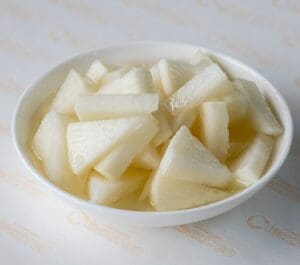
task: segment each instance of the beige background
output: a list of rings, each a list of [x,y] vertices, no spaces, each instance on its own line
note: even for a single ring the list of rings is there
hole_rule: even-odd
[[[19,264],[25,265],[46,264],[85,264],[89,265],[108,264],[181,264],[300,264],[300,127],[300,66],[300,0],[254,1],[132,1],[128,0],[110,1],[81,1],[77,0],[21,1],[0,0],[0,265]],[[287,99],[292,110],[296,126],[294,146],[287,162],[276,178],[262,191],[243,205],[226,214],[205,222],[173,228],[157,229],[142,229],[119,227],[103,224],[87,214],[72,208],[39,185],[22,165],[13,148],[10,132],[11,115],[18,96],[30,81],[67,57],[114,42],[147,39],[180,41],[202,45],[227,53],[242,60],[257,69],[274,83]]]

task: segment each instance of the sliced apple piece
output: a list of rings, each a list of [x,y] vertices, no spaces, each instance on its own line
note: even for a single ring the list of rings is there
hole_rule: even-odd
[[[138,200],[142,201],[148,199],[150,197],[150,193],[153,177],[154,176],[149,176],[145,184],[139,197]]]
[[[225,96],[223,99],[227,106],[229,116],[229,120],[230,124],[238,123],[238,122],[242,121],[247,118],[248,102],[247,98],[240,90],[236,89],[235,89],[230,94]]]
[[[66,131],[67,125],[70,121],[69,117],[63,114],[58,113],[54,111],[51,111],[45,115],[40,125],[33,138],[32,148],[37,156],[42,160],[45,172],[50,180],[57,185],[65,189],[72,184],[74,175],[71,170],[68,159],[67,147],[66,140]]]
[[[69,72],[69,73],[66,79],[58,91],[52,105],[52,108],[58,112],[65,114],[70,114],[70,115],[74,114],[74,104],[76,99],[78,95],[82,95],[89,94],[90,92],[84,81],[80,75],[73,69]]]
[[[159,107],[158,111],[154,112],[153,115],[159,122],[159,130],[155,137],[152,140],[152,144],[156,147],[162,144],[166,141],[173,135],[171,123],[171,116],[167,109],[166,109],[164,104],[163,103],[159,105]]]
[[[198,113],[198,112],[197,108],[193,108],[189,109],[185,109],[178,113],[177,115],[173,116],[172,127],[173,132],[176,132],[182,125],[186,125],[189,128],[191,128],[196,120]]]
[[[132,163],[132,166],[149,170],[154,170],[158,168],[160,161],[161,158],[160,155],[156,149],[156,148],[149,144],[148,144],[141,153],[138,154],[134,159]]]
[[[234,161],[230,167],[231,171],[232,171],[234,176],[238,182],[246,186],[250,185],[257,181],[261,176],[263,172],[270,157],[273,147],[274,143],[274,139],[270,136],[264,135],[259,133],[252,142],[242,154]]]
[[[191,78],[193,74],[190,67],[185,63],[180,63],[182,62],[166,59],[161,59],[158,63],[158,65],[159,75],[161,79],[162,87],[164,94],[168,97],[171,95],[180,87]]]
[[[141,68],[133,68],[128,72],[122,76],[122,77],[111,82],[110,82],[102,87],[97,93],[102,94],[131,94],[150,93],[154,92],[153,87],[153,83],[151,75],[149,71],[145,69]]]
[[[135,156],[143,150],[157,132],[158,130],[158,123],[156,119],[149,115],[140,123],[138,128],[131,132],[129,136],[121,143],[117,146],[105,157],[98,163],[96,165],[94,168],[97,172],[109,179],[118,179],[124,172],[128,168]]]
[[[69,160],[72,170],[76,175],[81,175],[91,169],[100,159],[106,155],[119,143],[125,138],[146,119],[149,117],[137,116],[139,117],[133,117],[109,120],[105,120],[81,122],[69,123],[67,130],[67,140]]]
[[[91,202],[108,205],[118,200],[123,197],[128,195],[138,190],[144,184],[146,179],[149,175],[149,171],[145,171],[140,169],[131,169],[124,173],[121,179],[115,181],[111,181],[100,175],[94,171],[90,176],[88,184],[88,188],[89,198]]]
[[[156,93],[148,93],[147,94],[125,95],[109,95],[105,94],[93,95],[89,95],[78,97],[75,103],[75,110],[77,115],[80,120],[88,120],[109,119],[139,115],[143,115],[148,114],[157,110],[158,109],[159,97]]]
[[[227,160],[230,161],[237,157],[246,149],[249,144],[249,142],[230,142],[228,151],[228,155]]]
[[[186,108],[192,108],[197,106],[203,102],[214,98],[223,96],[229,93],[232,89],[232,84],[228,79],[226,75],[222,70],[217,64],[213,63],[214,64],[209,65],[203,69],[189,81],[186,83],[172,95],[169,99],[169,108],[172,113],[176,114]]]
[[[130,68],[128,67],[124,67],[110,71],[106,73],[105,73],[101,79],[101,86],[103,86],[111,82],[121,78],[122,77],[128,72]]]
[[[214,63],[209,57],[209,56],[199,49],[197,49],[197,50],[193,55],[189,61],[190,64],[194,66],[196,66],[204,63],[204,62],[208,64],[206,65]]]
[[[192,135],[187,127],[183,125],[171,140],[160,163],[159,170],[161,174],[169,176],[171,178],[197,183],[219,187],[224,187],[231,179],[231,174],[225,165],[222,165],[214,155],[210,151],[206,149],[198,139]]]
[[[100,60],[95,60],[90,66],[86,74],[86,77],[95,84],[98,85],[100,82],[103,76],[109,71],[108,67],[103,64]]]
[[[153,179],[150,189],[150,196],[151,202],[155,209],[159,211],[164,211],[179,210],[186,209],[208,204],[214,202],[222,200],[231,195],[229,192],[221,190],[216,188],[210,187],[196,183],[188,182],[163,175],[157,174]]]
[[[278,121],[270,108],[267,103],[263,95],[259,90],[254,82],[242,79],[237,79],[234,83],[239,90],[247,97],[249,105],[249,112],[250,118],[254,128],[258,131],[268,135],[275,136],[282,134],[283,130],[282,126]]]
[[[227,157],[228,150],[229,144],[229,133],[228,129],[229,119],[226,103],[222,102],[210,101],[201,104],[200,109],[200,115],[202,136],[202,140],[204,145],[221,161],[225,161]]]
[[[164,98],[165,97],[162,86],[162,83],[158,67],[157,63],[150,68],[150,72],[152,77],[155,93],[156,92],[159,94],[160,98]]]

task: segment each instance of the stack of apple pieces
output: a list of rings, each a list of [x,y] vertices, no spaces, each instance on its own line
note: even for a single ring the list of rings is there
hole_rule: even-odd
[[[87,70],[85,78],[72,69],[54,98],[49,111],[44,117],[33,138],[32,147],[36,155],[42,162],[45,173],[52,182],[64,189],[79,196],[86,192],[90,201],[106,205],[111,205],[134,194],[136,200],[149,202],[155,210],[162,211],[177,210],[195,207],[224,199],[234,193],[233,187],[248,187],[261,177],[270,158],[275,139],[283,130],[261,92],[253,82],[241,79],[231,80],[217,63],[198,50],[189,61],[185,62],[163,58],[148,68],[141,66],[116,68],[95,60]]]

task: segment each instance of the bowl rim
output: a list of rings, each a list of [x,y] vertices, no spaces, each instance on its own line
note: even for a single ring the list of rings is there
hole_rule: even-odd
[[[133,217],[168,216],[188,215],[196,212],[208,210],[218,207],[233,204],[234,201],[240,201],[248,194],[253,195],[262,188],[274,177],[276,172],[281,168],[287,157],[291,147],[293,136],[293,122],[290,110],[286,101],[279,91],[275,88],[269,80],[259,73],[255,68],[251,67],[235,58],[218,51],[195,44],[190,44],[182,42],[160,41],[129,41],[127,42],[118,42],[100,46],[99,48],[90,50],[67,58],[61,61],[31,81],[27,87],[23,91],[19,97],[14,109],[12,118],[11,129],[13,144],[19,157],[25,166],[36,178],[40,182],[56,194],[74,203],[85,207],[115,215],[132,215]],[[280,110],[276,109],[278,112],[283,113],[284,121],[285,125],[283,134],[285,141],[279,155],[279,158],[276,164],[273,164],[269,171],[253,184],[241,191],[229,197],[219,201],[205,205],[187,209],[171,211],[139,211],[114,208],[107,206],[90,202],[65,191],[60,188],[53,183],[45,176],[38,171],[35,167],[31,165],[28,157],[25,153],[18,139],[17,125],[21,107],[25,100],[28,93],[34,90],[35,85],[51,72],[72,60],[81,58],[107,49],[128,47],[132,48],[137,47],[148,46],[153,45],[180,46],[188,48],[199,49],[204,52],[210,53],[216,56],[233,62],[254,73],[258,77],[265,82],[278,101],[280,106]]]

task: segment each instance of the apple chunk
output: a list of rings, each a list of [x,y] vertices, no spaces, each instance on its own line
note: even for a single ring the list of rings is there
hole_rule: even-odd
[[[79,122],[69,123],[67,130],[67,140],[69,159],[72,170],[76,175],[81,175],[93,168],[93,167],[100,159],[106,155],[119,143],[124,139],[148,117],[139,116],[137,117],[133,117],[109,120]]]
[[[215,156],[203,146],[199,140],[191,134],[188,128],[183,125],[171,140],[164,154],[159,167],[160,174],[168,176],[171,178],[182,180],[187,182],[191,182],[213,186],[220,187],[226,186],[231,179],[231,174],[227,167],[221,164]]]
[[[154,111],[153,115],[159,122],[159,130],[158,132],[152,140],[152,144],[156,147],[162,144],[169,139],[172,135],[173,134],[171,124],[171,116],[167,109],[165,108],[164,104],[160,104],[159,107],[159,108],[155,113]]]
[[[243,153],[235,160],[233,162],[230,168],[232,170],[233,174],[237,181],[246,186],[250,185],[257,181],[261,176],[263,172],[270,157],[273,147],[274,143],[274,139],[270,136],[264,135],[259,133]]]
[[[201,125],[202,139],[205,146],[221,161],[225,161],[227,157],[228,150],[229,144],[229,133],[228,129],[229,121],[228,113],[226,103],[222,102],[216,102],[210,101],[212,102],[204,102],[200,107],[200,115]]]
[[[109,95],[105,94],[101,95],[89,95],[78,97],[75,103],[75,110],[77,115],[80,120],[90,120],[109,119],[125,117],[148,114],[157,110],[158,108],[159,98],[157,94],[151,93],[146,94],[126,95]]]
[[[103,64],[100,60],[95,60],[90,66],[86,74],[86,77],[90,80],[95,84],[99,84],[103,76],[109,71],[108,67]]]
[[[132,163],[132,166],[136,167],[150,170],[154,170],[158,168],[160,161],[161,158],[159,153],[156,149],[156,148],[149,144],[148,144],[142,152],[137,155],[134,159]]]
[[[191,128],[196,120],[197,119],[198,109],[196,108],[190,108],[192,109],[187,109],[183,110],[176,115],[173,116],[172,123],[172,128],[173,132],[176,132],[182,125],[186,125],[189,128]]]
[[[152,79],[151,74],[148,70],[141,68],[134,68],[125,74],[120,78],[112,81],[102,87],[97,93],[100,94],[131,94],[150,93],[154,92],[153,89],[153,83]]]
[[[189,81],[186,83],[172,95],[169,99],[169,108],[174,115],[186,108],[192,108],[197,106],[203,102],[214,98],[223,96],[228,93],[232,90],[232,85],[228,79],[226,75],[222,70],[217,64],[214,63],[209,65],[203,69]]]
[[[94,168],[97,172],[106,177],[110,179],[118,179],[124,172],[129,166],[136,155],[141,152],[150,141],[157,132],[158,130],[158,123],[156,119],[149,115],[140,123],[138,128],[131,132],[129,136],[121,143],[114,148],[109,154],[98,163]]]
[[[217,188],[210,187],[196,183],[192,183],[162,175],[161,176],[159,172],[153,179],[151,184],[150,191],[150,197],[152,204],[156,210],[161,211],[181,210],[195,207],[208,204],[214,202],[224,199],[232,194]]]
[[[165,96],[169,97],[171,95],[180,87],[187,81],[191,78],[193,74],[188,64],[179,62],[177,61],[166,59],[162,59],[157,63],[160,79],[161,77],[162,88]]]
[[[78,95],[82,95],[89,94],[90,92],[84,81],[80,75],[74,70],[71,70],[68,75],[66,79],[62,85],[59,89],[54,100],[52,104],[52,108],[58,112],[71,115],[74,114],[74,107],[75,101]]]
[[[98,203],[108,205],[116,201],[125,196],[135,192],[136,191],[141,188],[149,174],[149,171],[138,169],[130,169],[124,173],[121,179],[113,181],[111,181],[100,175],[94,171],[90,176],[88,184],[88,188],[89,198],[91,202]]]
[[[129,71],[129,67],[122,67],[108,72],[103,75],[101,79],[101,86],[103,86],[111,82],[121,78],[122,77]],[[100,88],[101,90],[101,87]]]
[[[247,97],[249,105],[249,112],[250,118],[254,128],[258,131],[268,135],[274,136],[278,136],[282,133],[283,129],[279,122],[277,120],[274,114],[273,114],[264,97],[259,90],[254,82],[242,79],[237,79],[234,83],[239,90]]]
[[[42,160],[45,172],[51,181],[57,185],[65,189],[72,184],[73,180],[73,174],[70,167],[68,159],[67,147],[66,140],[66,130],[67,126],[70,121],[69,117],[63,114],[58,113],[54,111],[51,111],[45,115],[38,129],[33,138],[32,148],[37,156]]]
[[[247,98],[242,92],[237,89],[235,89],[228,95],[227,95],[223,98],[225,103],[227,104],[227,107],[229,116],[229,120],[230,124],[235,124],[240,122],[246,119],[247,118],[248,110],[248,103]]]

